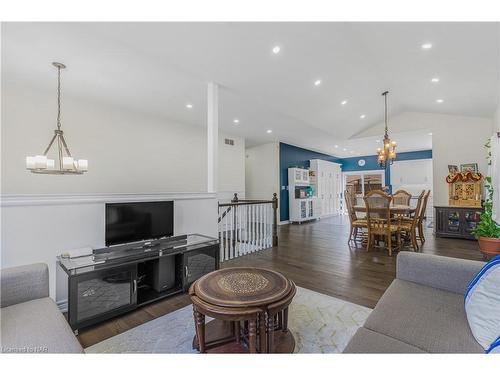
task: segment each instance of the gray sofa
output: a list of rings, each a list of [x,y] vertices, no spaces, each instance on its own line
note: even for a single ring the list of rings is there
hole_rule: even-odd
[[[49,278],[47,264],[39,264],[3,269],[1,273],[0,317],[1,321],[1,349],[3,353],[82,353],[83,349],[76,338],[66,320],[55,303],[49,296]]]
[[[483,262],[457,259],[419,253],[401,252],[397,258],[397,273],[396,278],[381,298],[363,326],[356,333],[345,348],[344,353],[484,353],[483,349],[472,336],[466,317],[464,307],[464,295],[467,285],[484,264]]]

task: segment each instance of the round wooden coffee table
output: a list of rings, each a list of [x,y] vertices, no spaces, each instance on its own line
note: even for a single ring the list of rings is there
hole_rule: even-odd
[[[193,306],[193,312],[196,330],[196,334],[193,340],[193,346],[201,352],[266,353],[293,353],[295,342],[293,335],[288,329],[288,307],[296,292],[295,284],[280,273],[266,269],[243,267],[237,267],[218,270],[204,276],[192,284],[189,291]],[[205,325],[205,316],[216,319]]]

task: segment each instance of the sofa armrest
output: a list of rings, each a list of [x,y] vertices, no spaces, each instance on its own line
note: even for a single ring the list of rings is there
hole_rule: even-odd
[[[17,267],[2,269],[0,275],[1,290],[0,301],[0,306],[2,308],[24,302],[49,296],[49,277],[47,265],[42,263],[33,264]]]
[[[397,264],[396,277],[400,279],[460,294],[464,294],[468,285],[473,278],[485,264],[484,262],[459,259],[441,256],[427,254],[407,252],[401,252],[397,257]]]

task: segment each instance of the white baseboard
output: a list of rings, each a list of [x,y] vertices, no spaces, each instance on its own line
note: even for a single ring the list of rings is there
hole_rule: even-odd
[[[284,220],[286,221],[280,221],[278,225],[286,225],[290,223],[289,220]]]

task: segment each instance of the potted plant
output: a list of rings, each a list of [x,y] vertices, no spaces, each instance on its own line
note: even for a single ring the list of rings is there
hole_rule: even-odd
[[[485,187],[486,197],[483,205],[484,207],[484,212],[480,216],[480,221],[472,232],[478,240],[480,250],[485,256],[490,257],[500,254],[500,225],[492,218],[493,194],[493,189],[491,176],[487,176],[485,179]],[[488,141],[485,146],[488,151],[487,157],[488,165],[491,165],[491,161],[490,142]]]

